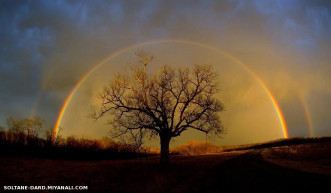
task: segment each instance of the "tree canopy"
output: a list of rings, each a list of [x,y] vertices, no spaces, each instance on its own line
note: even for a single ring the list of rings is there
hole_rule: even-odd
[[[218,81],[218,74],[214,72],[211,65],[195,65],[193,69],[187,68],[175,68],[168,65],[164,65],[155,73],[149,73],[148,68],[153,60],[153,56],[150,55],[139,49],[136,53],[139,59],[137,63],[130,66],[130,73],[124,74],[117,74],[98,96],[101,101],[101,105],[99,109],[91,113],[90,117],[97,120],[107,114],[111,115],[108,123],[112,126],[110,132],[112,136],[136,142],[137,146],[141,145],[146,137],[150,137],[159,136],[161,143],[161,162],[168,162],[169,152],[169,143],[171,138],[179,136],[186,130],[193,129],[209,134],[219,135],[224,132],[219,113],[224,109],[222,104],[216,95],[220,91]]]

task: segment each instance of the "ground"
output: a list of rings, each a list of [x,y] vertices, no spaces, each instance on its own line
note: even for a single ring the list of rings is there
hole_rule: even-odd
[[[189,193],[202,192],[206,193],[221,192],[308,192],[325,192],[329,187],[331,183],[331,176],[306,172],[281,166],[265,159],[266,155],[265,150],[248,150],[244,151],[237,151],[226,153],[191,156],[172,156],[170,165],[166,170],[160,167],[158,157],[154,157],[124,160],[82,161],[58,160],[35,158],[0,157],[0,175],[1,193],[4,185],[68,185],[72,186],[81,185],[88,185],[89,192],[124,192],[164,193],[168,192],[177,193],[187,192]]]

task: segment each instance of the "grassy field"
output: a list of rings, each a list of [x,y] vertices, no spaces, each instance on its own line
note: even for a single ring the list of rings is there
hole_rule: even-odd
[[[171,156],[171,164],[166,171],[159,166],[159,156],[154,157],[125,160],[84,161],[53,160],[49,159],[8,157],[0,157],[0,181],[2,185],[88,185],[90,190],[94,192],[171,192],[170,188],[175,188],[177,193],[189,188],[190,182],[200,178],[215,166],[240,154],[239,151],[220,155],[181,156]]]
[[[284,167],[288,167],[306,172],[315,173],[326,175],[331,175],[331,141],[326,141],[322,142],[318,142],[305,144],[299,144],[295,145],[278,147],[268,148],[263,151],[263,155],[264,159],[270,162]]]
[[[331,140],[323,140],[313,143],[296,143],[292,145],[285,145],[274,147],[240,150],[212,154],[188,156],[176,155],[171,155],[171,164],[166,168],[160,168],[158,156],[121,160],[100,160],[88,161],[53,159],[30,157],[22,157],[0,156],[0,192],[4,191],[2,186],[17,185],[55,185],[80,186],[87,185],[89,190],[85,192],[123,192],[164,193],[169,192],[176,193],[189,192],[187,193],[203,192],[207,193],[226,192],[321,192],[331,184],[330,166],[331,160],[330,156]],[[305,163],[304,167],[297,163]],[[83,192],[85,191],[66,191],[70,192]],[[36,191],[40,192],[51,192],[49,191]],[[303,168],[314,168],[308,170]]]

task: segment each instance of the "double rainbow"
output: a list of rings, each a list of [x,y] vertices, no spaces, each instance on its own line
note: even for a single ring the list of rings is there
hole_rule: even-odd
[[[166,39],[162,40],[157,40],[149,41],[133,45],[122,49],[110,55],[101,61],[89,70],[77,83],[71,91],[65,101],[60,111],[54,127],[54,135],[57,135],[64,114],[72,98],[76,92],[85,80],[96,70],[108,61],[124,52],[138,47],[152,44],[167,43],[182,43],[194,45],[203,47],[214,50],[223,54],[240,64],[243,68],[253,75],[253,77],[257,80],[264,90],[270,99],[277,114],[279,119],[283,134],[283,138],[288,138],[288,133],[286,125],[283,114],[275,98],[271,92],[260,78],[246,65],[239,59],[235,57],[229,53],[216,47],[211,45],[207,45],[199,42],[186,40],[170,39]]]

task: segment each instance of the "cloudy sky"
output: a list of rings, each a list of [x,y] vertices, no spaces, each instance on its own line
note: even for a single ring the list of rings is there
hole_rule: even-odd
[[[265,0],[183,1],[49,1],[1,0],[0,8],[0,125],[5,125],[6,117],[23,118],[37,115],[46,121],[45,127],[50,127],[54,125],[65,100],[77,83],[91,68],[110,55],[130,46],[134,50],[147,41],[174,39],[195,42],[217,48],[242,61],[256,76],[260,78],[276,99],[284,115],[290,136],[322,136],[331,135],[331,23],[331,3],[327,0],[306,1],[302,0]],[[177,43],[170,44],[159,43],[153,47],[145,47],[161,58],[178,57],[181,62],[193,62],[186,59],[196,52],[211,57],[217,55],[219,62],[225,57],[194,44]],[[242,128],[228,127],[228,134],[223,137],[225,144],[234,144],[261,141],[261,139],[247,136],[256,134],[245,128],[256,127],[252,121],[244,121],[250,117],[237,118],[242,114],[253,114],[249,111],[242,112],[246,108],[237,103],[232,109],[242,109],[239,111],[231,110],[229,101],[227,120],[243,123]],[[272,116],[274,109],[266,104],[260,108],[265,110],[259,113],[256,108],[254,119],[261,119],[259,127],[270,127],[274,124]],[[232,97],[237,96],[233,101],[241,101],[240,91],[227,95],[231,92],[228,88],[233,77],[224,75],[225,89],[222,94],[225,100],[231,101]],[[83,106],[84,90],[94,85],[86,80],[80,95],[68,108],[77,109],[75,106]],[[62,125],[68,134],[83,134],[73,125],[85,121],[79,119],[67,124],[67,128]],[[121,71],[121,66],[133,51],[128,49],[118,60],[119,64],[113,71]],[[255,83],[240,86],[255,93],[260,92]],[[235,72],[236,67],[231,68],[226,74],[241,74],[244,78],[245,72]],[[246,94],[247,99],[258,98],[261,94],[250,95]],[[175,51],[170,54],[167,50],[177,50],[184,55],[176,56]],[[197,58],[197,62],[214,62]],[[273,134],[270,138],[280,138],[278,134]],[[86,136],[94,137],[92,132]],[[260,101],[255,100],[256,107]],[[63,119],[70,116],[68,112]],[[161,56],[159,52],[167,53]],[[107,74],[114,74],[111,70]],[[241,137],[244,132],[246,137]],[[95,137],[101,137],[100,133]]]

